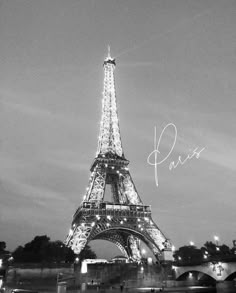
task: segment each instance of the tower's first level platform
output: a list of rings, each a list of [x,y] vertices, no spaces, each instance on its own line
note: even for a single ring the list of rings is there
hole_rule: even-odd
[[[74,215],[74,221],[76,217],[78,217],[81,213],[85,216],[114,216],[119,217],[140,218],[147,218],[151,216],[151,206],[139,205],[131,205],[117,204],[109,202],[100,202],[92,201],[86,202],[84,201],[78,209]]]

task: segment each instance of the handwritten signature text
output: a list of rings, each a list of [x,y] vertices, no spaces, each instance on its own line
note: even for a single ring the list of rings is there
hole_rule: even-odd
[[[170,123],[166,125],[162,131],[157,143],[156,131],[156,127],[155,126],[154,137],[154,149],[149,155],[147,159],[147,163],[153,166],[154,166],[155,174],[155,182],[157,187],[159,184],[158,174],[157,170],[157,166],[161,164],[168,159],[174,149],[176,143],[177,137],[177,128],[174,123]],[[175,169],[178,165],[183,165],[189,160],[195,157],[197,160],[200,156],[200,154],[205,148],[206,147],[202,148],[196,147],[195,149],[191,151],[192,152],[183,159],[180,155],[175,163],[175,161],[172,161],[169,165],[169,170]],[[174,132],[173,141],[173,142],[170,148],[165,154],[161,154],[161,152],[159,151],[163,135],[168,128],[170,129],[172,128]],[[154,157],[154,160],[151,159]]]

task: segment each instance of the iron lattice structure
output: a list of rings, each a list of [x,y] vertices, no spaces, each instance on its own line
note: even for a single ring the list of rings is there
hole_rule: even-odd
[[[118,119],[114,75],[115,59],[111,58],[110,51],[104,62],[104,87],[102,105],[102,115],[100,128],[100,132],[96,157],[90,169],[91,173],[86,193],[81,204],[75,213],[73,218],[72,225],[66,240],[67,246],[71,247],[76,254],[80,254],[86,244],[92,240],[98,239],[107,240],[114,243],[122,252],[126,256],[131,260],[136,261],[140,261],[141,257],[140,244],[140,239],[151,249],[158,260],[172,260],[171,244],[154,222],[151,216],[151,210],[150,206],[143,205],[134,184],[128,168],[129,161],[125,158],[122,146]],[[107,185],[111,186],[113,202],[108,202],[104,201],[105,189]]]

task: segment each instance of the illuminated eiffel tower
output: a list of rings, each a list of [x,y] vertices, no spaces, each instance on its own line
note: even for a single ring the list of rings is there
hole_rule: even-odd
[[[98,239],[113,242],[122,252],[122,253],[132,261],[140,261],[141,257],[140,245],[140,241],[143,241],[155,255],[158,261],[167,261],[172,260],[171,244],[154,222],[151,216],[151,206],[143,205],[132,179],[128,167],[129,161],[125,158],[122,146],[118,120],[115,86],[114,78],[115,60],[111,57],[109,48],[107,57],[104,61],[104,87],[102,105],[102,114],[98,144],[98,148],[96,157],[90,169],[91,173],[86,193],[81,204],[74,215],[71,228],[67,237],[66,242],[67,246],[71,247],[76,254],[80,253],[88,242]],[[111,188],[112,198],[111,202],[104,201],[105,190],[109,184]]]

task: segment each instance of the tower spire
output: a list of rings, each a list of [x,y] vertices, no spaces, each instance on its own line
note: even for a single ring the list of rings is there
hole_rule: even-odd
[[[103,89],[102,110],[102,115],[100,127],[100,133],[98,142],[98,146],[97,155],[101,155],[105,156],[108,154],[116,155],[120,157],[124,157],[121,141],[120,131],[119,126],[117,108],[116,96],[114,75],[115,65],[115,59],[112,58],[110,54],[110,46],[108,46],[108,55],[106,59],[105,57],[104,64],[104,85]]]
[[[110,59],[111,59],[111,52],[110,45],[108,45],[108,54],[107,58]]]

